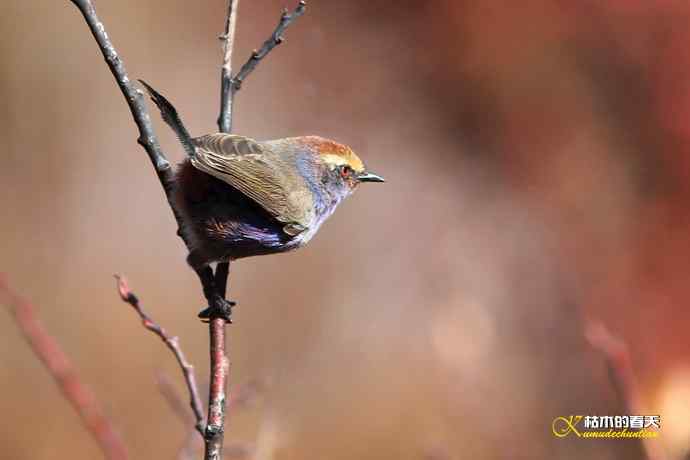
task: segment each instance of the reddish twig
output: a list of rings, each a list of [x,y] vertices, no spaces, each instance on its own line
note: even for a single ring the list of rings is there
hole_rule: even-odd
[[[35,354],[45,366],[65,398],[76,410],[83,424],[97,442],[106,458],[114,460],[126,460],[128,456],[124,442],[103,410],[91,389],[81,381],[73,365],[58,343],[48,332],[38,316],[36,310],[32,304],[15,293],[9,286],[2,275],[0,277],[0,292],[3,296],[3,301],[9,308],[13,315],[17,325]]]
[[[228,7],[223,35],[219,37],[224,43],[223,54],[223,58],[221,70],[221,94],[220,111],[217,123],[220,132],[230,133],[232,130],[232,107],[235,90],[233,87],[232,72],[232,56],[234,45],[234,40],[236,25],[236,20],[239,0],[228,0]]]
[[[207,423],[205,433],[205,460],[220,460],[223,456],[223,445],[225,425],[226,397],[229,369],[229,361],[225,353],[226,341],[225,335],[226,329],[226,322],[224,318],[209,318],[210,356],[211,361]],[[228,5],[223,36],[219,37],[224,41],[223,59],[221,70],[221,94],[220,109],[217,124],[220,132],[230,133],[232,129],[233,102],[235,90],[232,81],[232,56],[236,26],[236,20],[239,0],[228,0]],[[223,299],[226,295],[226,290],[229,262],[219,262],[214,275],[214,285]]]
[[[222,458],[225,421],[226,401],[226,392],[229,369],[229,361],[226,355],[225,346],[226,319],[222,318],[212,318],[209,322],[209,327],[211,343],[210,349],[211,369],[209,392],[208,419],[205,435],[206,442],[205,455],[205,460],[218,460]]]
[[[289,26],[306,11],[306,1],[300,0],[297,6],[292,13],[288,13],[288,9],[284,9],[279,22],[272,34],[263,44],[259,50],[254,50],[249,58],[232,79],[232,84],[231,95],[240,90],[243,82],[256,67],[260,61],[266,57],[277,45],[281,44],[284,40],[282,35]]]
[[[189,423],[193,421],[193,415],[189,412],[188,407],[182,399],[172,383],[167,376],[160,374],[157,381],[159,389],[161,393],[175,414],[185,427],[189,427]],[[190,460],[195,457],[195,452],[200,448],[202,439],[198,435],[196,429],[192,429],[185,434],[185,438],[178,450],[176,458],[179,460]]]
[[[232,72],[232,56],[234,41],[236,19],[239,0],[228,0],[228,7],[225,24],[224,33],[219,37],[224,43],[224,50],[221,71],[221,94],[220,111],[218,119],[218,127],[220,132],[228,133],[232,132],[232,111],[235,93],[240,90],[244,81],[264,58],[278,45],[284,41],[282,35],[289,26],[306,11],[306,4],[305,0],[301,0],[291,14],[285,8],[278,24],[269,38],[263,44],[259,50],[254,50],[248,59],[233,77]]]
[[[644,407],[640,390],[633,369],[629,350],[625,342],[613,334],[600,322],[590,322],[585,329],[585,336],[590,345],[596,350],[601,353],[604,358],[612,385],[621,405],[628,414],[644,414]],[[642,446],[648,460],[664,460],[665,456],[654,439],[648,438],[641,438]]]
[[[251,380],[243,384],[237,385],[230,391],[231,397],[228,398],[226,413],[230,413],[235,409],[243,408],[252,403],[264,386],[259,380]],[[186,427],[190,420],[191,414],[170,380],[164,375],[159,375],[158,383],[160,391],[174,412]],[[201,445],[200,440],[195,430],[192,430],[186,434],[184,442],[179,449],[177,456],[178,460],[188,460],[194,458],[194,453],[198,450]],[[246,454],[241,456],[246,457],[251,449],[244,443],[235,443],[224,446],[224,455],[230,458],[240,458],[239,452],[244,452]]]
[[[138,298],[130,290],[125,278],[119,275],[115,275],[119,295],[122,300],[132,306],[141,319],[142,323],[144,327],[158,336],[172,352],[183,372],[185,381],[190,397],[190,405],[195,417],[195,425],[198,432],[203,435],[205,426],[202,406],[199,394],[193,367],[186,359],[179,345],[179,341],[178,337],[171,336],[158,324],[149,317],[140,307]]]
[[[239,0],[228,0],[228,4],[224,32],[220,37],[224,42],[224,50],[221,71],[221,99],[218,126],[220,132],[230,133],[232,129],[233,104],[235,93],[240,90],[243,82],[262,60],[278,45],[283,41],[282,35],[292,22],[305,13],[306,5],[305,0],[300,0],[297,7],[291,14],[284,10],[278,25],[270,36],[258,51],[254,51],[248,60],[240,69],[235,76],[232,76],[232,56],[236,24],[237,11]],[[226,393],[229,368],[229,362],[225,352],[226,341],[225,336],[226,321],[221,318],[211,318],[209,322],[209,331],[211,339],[211,376],[208,411],[208,423],[206,429],[206,460],[216,460],[222,458],[223,448],[223,433],[225,429]],[[229,266],[227,262],[220,262],[217,267],[214,278],[215,287],[220,295],[225,298],[226,284]]]

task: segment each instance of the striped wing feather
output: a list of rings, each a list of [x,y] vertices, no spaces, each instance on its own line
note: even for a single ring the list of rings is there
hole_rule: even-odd
[[[295,235],[307,229],[313,217],[313,200],[304,180],[293,167],[288,167],[287,159],[252,139],[236,135],[217,133],[194,139],[196,150],[191,160],[193,166],[227,183],[255,201],[279,221],[286,224],[283,231],[291,235]],[[270,167],[266,160],[271,162]]]

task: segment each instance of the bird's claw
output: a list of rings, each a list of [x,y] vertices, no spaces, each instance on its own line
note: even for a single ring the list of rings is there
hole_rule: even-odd
[[[209,302],[209,306],[200,312],[199,311],[198,317],[206,321],[217,318],[222,318],[228,323],[232,323],[232,309],[236,304],[236,302],[227,300],[219,296]]]

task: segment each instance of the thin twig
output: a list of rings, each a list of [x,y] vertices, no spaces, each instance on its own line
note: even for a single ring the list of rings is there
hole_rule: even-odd
[[[624,341],[613,334],[600,322],[590,322],[585,329],[585,336],[590,345],[596,350],[601,353],[605,361],[614,391],[625,411],[629,414],[643,414],[644,410],[641,393],[633,369],[628,347]],[[664,460],[665,456],[655,440],[651,438],[641,438],[642,446],[648,460]]]
[[[256,67],[260,61],[268,55],[275,47],[283,42],[282,35],[289,26],[306,11],[306,1],[300,0],[296,8],[292,13],[288,13],[288,9],[284,9],[278,24],[271,36],[265,41],[260,49],[253,51],[250,57],[240,69],[238,73],[232,78],[232,93],[240,90],[243,82]]]
[[[251,404],[263,389],[263,383],[257,379],[253,379],[241,384],[235,385],[229,392],[226,413],[231,414],[238,409],[244,408]],[[191,416],[187,406],[182,400],[179,394],[166,376],[160,374],[158,382],[160,391],[174,412],[182,422],[184,426],[188,426]],[[178,460],[188,460],[194,457],[194,452],[198,450],[201,444],[198,436],[195,430],[191,430],[185,436],[185,440],[178,450],[177,456]],[[238,444],[224,445],[224,454],[231,458],[235,458],[228,453],[237,451]],[[245,443],[240,445],[246,447]]]
[[[248,60],[233,78],[232,73],[232,55],[233,51],[237,12],[239,0],[228,0],[228,6],[224,31],[220,38],[224,43],[224,50],[221,71],[221,86],[220,111],[217,123],[220,132],[231,133],[232,129],[234,98],[236,92],[240,90],[243,82],[257,66],[259,62],[269,54],[275,47],[284,41],[282,35],[292,22],[306,12],[306,4],[305,0],[300,0],[292,15],[285,9],[275,30],[265,42],[259,51],[254,51]],[[215,286],[220,295],[225,299],[227,288],[227,280],[229,269],[229,262],[219,262],[214,276]],[[220,327],[220,322],[215,323],[211,321],[209,326],[211,336],[220,334],[220,331],[214,331],[214,327]],[[221,376],[222,373],[212,369],[211,374]],[[211,418],[210,413],[212,405],[210,399],[209,404],[209,421]],[[209,398],[214,398],[212,393]],[[221,342],[225,343],[224,337]]]
[[[162,184],[166,190],[172,177],[170,164],[161,149],[153,129],[151,120],[145,105],[143,94],[132,85],[122,61],[107,35],[103,24],[97,16],[93,3],[89,0],[71,0],[83,15],[104,57],[107,64],[128,104],[135,122],[139,129],[140,135],[138,142],[146,151],[159,176]]]
[[[207,423],[204,437],[205,441],[204,460],[220,460],[223,456],[223,446],[225,426],[226,396],[229,368],[229,361],[225,353],[226,340],[225,336],[226,328],[226,321],[222,318],[209,318],[210,356],[211,361]],[[221,94],[220,109],[217,124],[220,132],[230,133],[232,129],[232,123],[234,90],[232,83],[232,57],[239,0],[228,0],[228,5],[223,36],[219,37],[224,41],[223,59],[221,70]],[[214,276],[214,287],[220,296],[225,299],[229,266],[229,262],[220,262],[217,267]]]
[[[117,283],[118,292],[122,300],[132,306],[141,319],[142,323],[144,327],[158,336],[172,352],[183,372],[185,380],[190,397],[190,405],[195,417],[195,425],[200,434],[204,435],[205,424],[204,420],[202,404],[200,399],[193,366],[187,361],[180,346],[178,337],[169,335],[166,331],[141,309],[137,296],[131,292],[125,278],[119,275],[115,275]]]
[[[222,318],[210,318],[209,327],[211,344],[210,348],[211,374],[209,390],[208,421],[205,434],[205,460],[217,460],[222,459],[225,424],[226,402],[226,393],[229,369],[229,361],[226,355],[225,346],[225,334],[226,320]]]
[[[225,23],[224,32],[220,37],[224,43],[222,67],[221,68],[221,85],[220,110],[218,120],[217,120],[219,131],[225,133],[231,133],[232,129],[232,120],[234,96],[235,91],[232,88],[232,55],[234,47],[234,41],[236,26],[236,20],[239,3],[239,0],[228,0],[228,6]],[[227,281],[229,270],[229,262],[224,261],[217,264],[216,270],[214,275],[215,281],[215,285],[220,295],[225,298],[227,291]]]
[[[34,306],[29,302],[22,298],[9,287],[3,276],[0,276],[0,292],[3,296],[3,301],[9,308],[13,315],[17,325],[35,354],[45,366],[65,398],[75,409],[85,427],[95,439],[106,458],[113,460],[124,460],[128,458],[128,454],[124,442],[103,410],[91,389],[83,383],[79,377],[75,368],[59,344],[48,332],[39,317]],[[37,420],[37,426],[42,421]]]
[[[220,132],[229,133],[232,131],[232,108],[234,92],[231,88],[232,86],[232,56],[234,45],[234,39],[236,27],[236,20],[239,0],[228,0],[228,7],[223,35],[219,38],[224,41],[223,60],[221,70],[221,94],[220,111],[217,123]]]
[[[227,323],[224,318],[211,318],[209,322],[210,350],[210,361],[211,359],[207,422],[205,434],[205,460],[221,460],[225,451],[224,447],[225,415],[228,407],[226,395],[229,379],[229,360],[226,354],[226,329]],[[228,261],[217,264],[215,276],[216,288],[221,296],[225,299],[229,266]]]
[[[91,0],[70,0],[77,7],[83,16],[96,42],[130,109],[133,118],[139,130],[139,137],[137,141],[145,150],[154,167],[178,227],[177,233],[189,250],[189,245],[181,231],[181,218],[174,205],[172,198],[172,188],[174,181],[174,173],[169,162],[162,150],[155,132],[146,106],[143,92],[135,87],[128,75],[123,62],[109,38],[104,25],[98,17],[94,6]]]
[[[194,416],[189,410],[188,406],[183,400],[171,381],[165,374],[159,374],[157,382],[159,390],[166,401],[174,413],[182,423],[186,429],[193,420]],[[200,449],[202,439],[198,435],[196,429],[192,429],[185,433],[185,438],[178,450],[176,457],[179,460],[190,460],[195,457],[195,452]]]
[[[305,0],[300,0],[297,7],[290,15],[285,9],[278,25],[270,37],[264,43],[259,51],[254,51],[249,59],[232,78],[232,57],[236,25],[237,9],[239,0],[229,0],[224,31],[220,38],[224,41],[224,50],[221,74],[221,100],[218,127],[221,132],[230,133],[232,129],[233,105],[235,93],[240,90],[243,81],[270,52],[274,48],[283,41],[282,35],[289,25],[305,12],[306,4]],[[209,331],[211,339],[211,377],[206,434],[205,460],[221,460],[223,452],[223,435],[225,428],[226,396],[229,367],[229,361],[225,352],[226,341],[225,334],[226,321],[222,318],[212,318],[209,322]],[[219,262],[214,275],[214,288],[225,299],[229,266],[228,262]]]
[[[220,38],[224,41],[224,49],[221,76],[221,99],[218,126],[220,132],[230,133],[232,129],[233,106],[235,93],[240,90],[242,83],[258,64],[274,48],[283,41],[282,35],[289,25],[306,11],[306,2],[302,0],[291,14],[284,10],[278,25],[270,37],[264,43],[259,51],[254,51],[249,59],[233,78],[232,73],[232,57],[239,0],[228,0],[228,4],[224,32]],[[221,318],[212,318],[209,322],[209,332],[211,339],[211,377],[206,434],[205,460],[214,460],[222,458],[223,448],[223,435],[225,428],[226,396],[229,367],[229,361],[225,352],[226,341],[225,334],[226,321]],[[228,262],[219,262],[214,275],[214,288],[225,299],[229,266]]]

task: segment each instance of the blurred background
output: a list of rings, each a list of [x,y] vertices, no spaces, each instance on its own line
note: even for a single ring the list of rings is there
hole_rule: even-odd
[[[553,417],[572,414],[617,414],[626,412],[612,387],[602,355],[590,347],[583,334],[588,321],[601,321],[629,346],[646,414],[661,414],[661,437],[655,442],[671,460],[684,458],[690,447],[690,339],[688,335],[690,284],[690,3],[675,1],[410,1],[313,1],[277,50],[252,75],[236,98],[235,132],[261,139],[316,133],[351,145],[388,183],[363,187],[338,210],[308,247],[291,254],[242,260],[231,267],[230,296],[239,302],[229,336],[232,383],[262,382],[255,403],[230,413],[226,443],[247,448],[255,459],[643,459],[639,443],[628,440],[555,439],[550,429]],[[179,371],[169,353],[118,298],[112,273],[124,273],[149,313],[179,338],[202,383],[208,376],[207,328],[195,317],[204,302],[195,275],[184,263],[185,252],[126,105],[80,14],[69,1],[0,3],[0,134],[5,145],[0,173],[0,268],[15,287],[38,306],[41,316],[104,404],[135,457],[174,458],[189,431],[172,412],[156,386],[156,375],[168,375],[186,399]],[[224,1],[97,1],[98,11],[132,78],[144,78],[173,101],[194,135],[216,130]],[[0,319],[0,412],[6,414],[0,432],[0,457],[10,459],[100,458],[100,452],[4,310]],[[275,27],[283,1],[240,1],[235,65],[239,66]],[[156,113],[152,113],[165,152],[177,162],[183,151]]]

